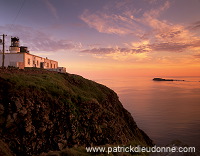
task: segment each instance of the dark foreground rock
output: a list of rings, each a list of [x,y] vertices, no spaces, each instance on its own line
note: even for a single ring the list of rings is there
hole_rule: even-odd
[[[115,92],[105,86],[99,84],[76,75],[68,74],[63,74],[41,70],[10,70],[0,69],[0,138],[1,142],[4,146],[0,147],[0,151],[7,151],[10,153],[17,155],[37,155],[41,153],[56,150],[60,150],[76,146],[86,146],[112,144],[125,144],[134,141],[140,144],[152,146],[152,140],[141,130],[137,126],[130,113],[124,109]]]

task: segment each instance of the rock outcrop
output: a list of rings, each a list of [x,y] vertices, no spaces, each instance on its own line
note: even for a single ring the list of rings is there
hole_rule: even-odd
[[[20,155],[37,155],[43,152],[47,152],[51,150],[61,150],[67,147],[82,146],[113,144],[125,144],[133,140],[144,145],[152,145],[152,140],[141,130],[137,126],[130,113],[124,109],[115,92],[105,86],[99,84],[76,75],[68,74],[64,74],[42,70],[15,70],[1,69],[0,74],[0,140],[9,147],[13,154]]]

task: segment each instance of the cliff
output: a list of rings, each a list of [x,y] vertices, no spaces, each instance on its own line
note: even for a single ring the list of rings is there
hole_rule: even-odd
[[[0,156],[4,151],[4,155],[13,155],[37,155],[43,152],[47,152],[51,150],[59,150],[76,146],[86,146],[112,144],[125,144],[134,141],[139,144],[148,145],[152,145],[151,139],[141,130],[137,126],[130,113],[124,109],[115,92],[105,86],[86,79],[80,76],[66,73],[64,74],[42,70],[33,70],[0,69],[0,152]]]

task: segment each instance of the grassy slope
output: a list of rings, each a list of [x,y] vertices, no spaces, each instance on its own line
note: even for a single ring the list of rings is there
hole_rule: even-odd
[[[108,88],[104,86],[98,84],[92,81],[89,81],[80,76],[71,74],[63,74],[59,73],[51,72],[36,70],[34,71],[30,70],[22,72],[18,72],[14,70],[13,72],[11,71],[3,73],[0,74],[3,79],[11,83],[14,88],[12,88],[13,93],[14,92],[20,92],[20,90],[23,90],[29,88],[34,89],[32,90],[36,89],[42,92],[47,92],[56,97],[60,97],[64,95],[69,95],[69,99],[73,99],[75,95],[76,96],[82,100],[98,99],[96,100],[101,101],[102,101],[106,95],[106,92],[102,93],[102,88],[105,92]]]

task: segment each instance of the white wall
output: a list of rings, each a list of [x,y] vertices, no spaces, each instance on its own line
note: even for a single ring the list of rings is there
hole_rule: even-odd
[[[25,60],[25,67],[35,67],[40,68],[40,62],[44,62],[44,59],[40,57],[26,53],[24,53],[25,57],[24,62]]]
[[[43,63],[44,63],[44,68],[46,69],[55,68],[53,67],[57,68],[58,66],[58,62],[56,61],[50,60],[46,58],[44,58],[34,55],[26,53],[25,54],[25,67],[35,67],[40,68],[40,64]]]
[[[39,68],[42,66],[39,64],[43,63],[45,69],[49,69],[53,68],[54,69],[58,68],[58,62],[53,60],[50,60],[46,58],[44,58],[34,55],[26,53],[5,53],[5,58],[4,65],[5,67],[12,66],[18,67],[18,62],[20,62],[24,63],[24,66],[27,67],[35,67]],[[2,53],[0,53],[0,67],[2,64]]]
[[[5,53],[5,57],[4,64],[5,67],[11,66],[15,64],[15,62],[24,62],[24,57],[23,53]],[[2,53],[0,53],[0,67],[2,64]]]
[[[47,59],[45,59],[44,63],[45,61],[45,69],[54,69],[58,67],[58,62],[56,61],[51,60]]]

